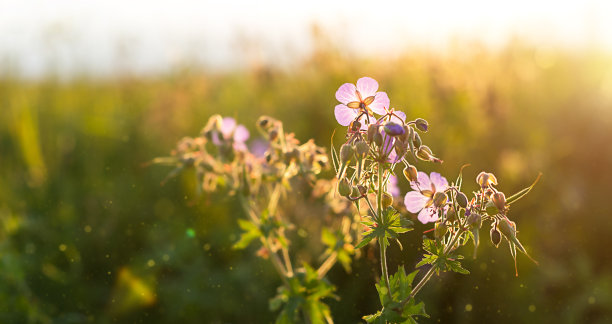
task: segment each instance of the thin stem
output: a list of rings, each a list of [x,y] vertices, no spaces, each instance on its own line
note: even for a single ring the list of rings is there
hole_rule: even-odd
[[[328,273],[336,262],[337,260],[337,252],[333,251],[328,257],[321,265],[317,270],[318,278],[321,279]]]
[[[380,162],[378,165],[378,172],[377,205],[377,209],[379,221],[381,222],[381,226],[384,226],[384,222],[382,200],[383,192],[382,188],[383,178],[383,168]],[[382,275],[386,283],[390,295],[391,295],[391,291],[389,283],[389,278],[387,266],[386,253],[386,247],[384,244],[383,240],[379,239],[380,254]]]

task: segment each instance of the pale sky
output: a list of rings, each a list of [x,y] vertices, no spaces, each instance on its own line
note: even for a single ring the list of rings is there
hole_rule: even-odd
[[[240,40],[256,44],[262,61],[288,64],[297,56],[306,55],[311,48],[310,27],[314,22],[348,52],[366,55],[380,55],[413,47],[445,49],[452,40],[478,40],[492,47],[503,45],[512,37],[518,36],[535,44],[583,49],[596,48],[612,51],[612,1],[596,0],[546,1],[524,0],[504,1],[469,0],[463,1],[325,1],[321,0],[299,1],[202,1],[180,0],[176,1],[134,0],[0,0],[0,74],[9,62],[21,76],[34,77],[53,71],[68,75],[81,72],[98,75],[109,75],[118,70],[126,70],[136,73],[152,73],[169,70],[188,59],[210,67],[225,69],[245,66],[247,60]]]

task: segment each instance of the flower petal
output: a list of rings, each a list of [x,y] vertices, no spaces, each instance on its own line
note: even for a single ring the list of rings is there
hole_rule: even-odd
[[[394,197],[399,197],[400,195],[400,190],[398,186],[398,181],[396,176],[392,175],[389,176],[389,181],[387,187],[387,191]]]
[[[448,182],[446,178],[442,177],[439,173],[435,172],[431,172],[430,177],[431,181],[435,187],[436,191],[440,192],[446,190],[448,187]]]
[[[357,101],[359,101],[355,90],[356,90],[355,85],[354,85],[350,83],[346,83],[341,86],[340,86],[335,95],[337,100],[342,103],[346,105],[350,102]]]
[[[395,110],[394,113],[397,116],[392,116],[391,121],[399,122],[398,121],[398,119],[401,120],[401,123],[404,123],[406,119],[406,115],[405,113],[401,111]]]
[[[374,100],[368,107],[374,112],[380,115],[382,115],[386,114],[386,108],[389,108],[390,102],[388,95],[384,92],[378,92],[375,94],[375,98]]]
[[[362,77],[357,81],[357,85],[356,89],[360,92],[362,99],[375,95],[377,91],[379,86],[377,81],[369,77]]]
[[[226,139],[230,138],[232,133],[236,127],[236,122],[234,118],[228,117],[226,117],[222,119],[221,132],[222,133],[224,138]]]
[[[250,136],[249,132],[246,128],[246,127],[242,125],[238,125],[235,129],[233,139],[234,137],[234,142],[244,143],[249,137]]]
[[[429,176],[425,173],[421,171],[417,174],[418,187],[417,185],[413,180],[410,184],[410,185],[413,190],[418,190],[416,191],[423,190],[431,190],[431,183],[429,177]]]
[[[423,209],[429,199],[430,198],[426,197],[419,192],[417,191],[411,191],[406,194],[404,199],[404,203],[408,211],[412,213],[416,213]]]
[[[422,222],[424,224],[437,221],[438,219],[437,213],[436,213],[434,208],[428,207],[430,208],[424,208],[418,215],[418,220]]]
[[[347,126],[356,118],[358,114],[358,110],[354,109],[351,109],[347,107],[343,104],[338,104],[340,105],[336,105],[334,111],[335,117],[339,124],[343,126]]]

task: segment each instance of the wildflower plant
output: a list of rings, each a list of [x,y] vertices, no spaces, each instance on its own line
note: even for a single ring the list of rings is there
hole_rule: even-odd
[[[378,91],[379,84],[372,78],[365,77],[357,80],[356,84],[345,83],[336,91],[335,119],[347,129],[344,143],[337,149],[331,145],[331,162],[325,150],[311,140],[302,144],[290,133],[285,132],[281,121],[265,116],[258,118],[257,127],[266,140],[266,150],[262,157],[250,151],[246,144],[249,134],[245,128],[230,118],[213,115],[197,138],[183,138],[169,157],[157,158],[154,162],[174,165],[173,175],[186,168],[194,168],[200,192],[223,192],[236,198],[246,216],[237,220],[243,235],[234,244],[235,249],[243,249],[250,245],[258,245],[257,255],[270,261],[282,282],[277,294],[270,302],[271,311],[278,311],[277,323],[311,322],[316,323],[333,323],[329,308],[325,303],[326,298],[335,298],[335,287],[324,277],[338,261],[349,273],[352,258],[360,256],[359,250],[369,244],[378,244],[381,276],[376,285],[381,305],[379,312],[362,317],[369,323],[414,323],[420,315],[427,317],[424,303],[416,300],[416,295],[434,275],[449,271],[470,274],[460,263],[464,256],[457,254],[460,247],[472,242],[475,258],[483,224],[490,224],[489,236],[495,248],[505,239],[516,266],[517,250],[533,261],[519,240],[517,226],[509,216],[510,206],[526,195],[536,183],[508,197],[497,188],[498,182],[493,173],[481,172],[476,178],[477,190],[469,194],[462,192],[464,165],[451,183],[438,172],[423,173],[410,163],[425,162],[443,163],[422,140],[420,135],[429,131],[429,123],[420,117],[410,121],[404,112],[391,108],[388,94]],[[326,247],[312,260],[322,260],[315,265],[298,258],[293,234],[308,225],[294,217],[295,199],[303,192],[308,192],[312,199],[318,200],[337,221],[324,225],[321,230],[321,241]],[[392,274],[387,265],[387,250],[393,240],[401,247],[399,236],[413,230],[413,218],[402,212],[402,205],[423,224],[433,223],[432,229],[425,232],[423,243],[424,255],[416,266],[417,270],[408,272],[401,266]],[[402,178],[409,182],[411,190],[402,199],[397,182]],[[323,171],[333,167],[335,178],[325,178]]]

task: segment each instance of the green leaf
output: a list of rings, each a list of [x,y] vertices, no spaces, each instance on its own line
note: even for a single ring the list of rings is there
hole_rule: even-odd
[[[233,245],[233,249],[243,249],[247,247],[252,241],[262,236],[262,234],[258,227],[250,221],[239,219],[238,222],[240,228],[244,231],[241,235],[239,240]]]

